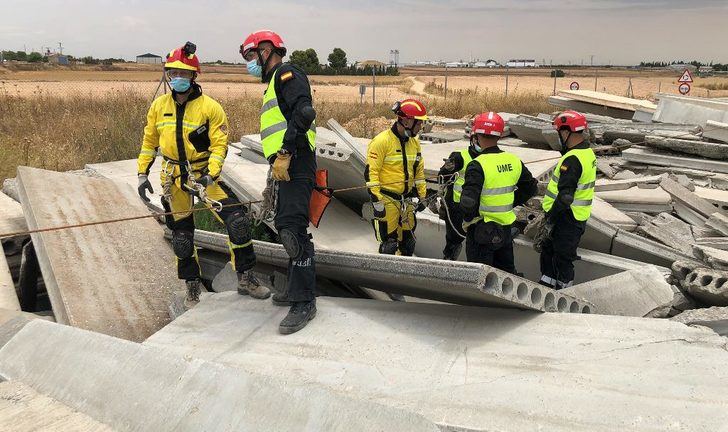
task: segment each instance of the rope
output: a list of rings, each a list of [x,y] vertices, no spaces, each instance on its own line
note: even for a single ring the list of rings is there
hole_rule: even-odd
[[[0,239],[5,239],[39,233],[58,231],[62,230],[109,224],[151,218],[157,218],[179,214],[186,214],[211,210],[208,206],[180,211],[160,212],[154,212],[143,215],[73,224],[51,227],[5,233],[0,233]],[[214,205],[218,212],[224,208],[246,206],[263,202],[263,200],[253,200],[244,202],[221,205]],[[333,194],[365,189],[369,189],[371,186],[363,185],[333,190]],[[608,150],[616,150],[646,143],[645,141],[622,145],[612,147]],[[525,165],[541,162],[560,159],[561,156],[526,162]],[[425,181],[438,179],[444,177],[452,177],[458,174],[455,173],[448,175],[426,177]],[[381,183],[377,186],[382,186],[402,184],[408,181],[403,180],[386,183]],[[682,136],[693,136],[692,132],[670,138],[679,138]],[[703,128],[703,133],[707,130]],[[715,127],[712,129],[719,129]]]

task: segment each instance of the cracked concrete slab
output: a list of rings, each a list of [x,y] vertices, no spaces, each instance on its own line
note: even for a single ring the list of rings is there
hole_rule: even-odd
[[[668,138],[651,135],[645,136],[644,144],[651,147],[682,153],[694,155],[712,159],[723,160],[728,159],[728,153],[725,144],[720,144],[703,141],[699,141],[686,139]]]
[[[692,233],[691,225],[688,224],[668,213],[661,213],[647,222],[647,223],[640,226],[639,231],[646,233],[649,236],[663,243],[668,246],[678,250],[684,249],[686,245],[690,245],[695,243],[695,239]]]
[[[670,319],[688,325],[696,325],[710,328],[720,335],[728,337],[728,307],[713,307],[709,308],[695,309],[685,311]]]
[[[183,432],[210,431],[328,431],[335,432],[386,430],[409,431],[439,431],[435,424],[418,414],[333,392],[316,384],[298,384],[197,359],[182,356],[157,347],[134,343],[74,328],[36,321],[28,324],[0,351],[0,375],[12,382],[22,382],[41,394],[56,400],[115,429],[128,431]]]
[[[389,293],[464,305],[493,306],[552,312],[575,313],[594,313],[593,305],[587,301],[562,294],[531,281],[486,265],[453,261],[329,250],[324,249],[316,252],[316,269],[317,275],[356,286],[360,286]],[[258,263],[284,269],[288,267],[289,258],[281,245],[265,242],[253,241]],[[195,241],[197,246],[223,254],[227,249],[226,236],[210,232],[196,231]]]
[[[180,284],[174,266],[175,258],[160,226],[155,220],[148,218],[123,222],[32,234],[32,239],[57,322],[132,340],[142,340],[169,322],[168,308],[174,289]],[[44,228],[147,215],[148,211],[134,190],[111,180],[87,177],[25,167],[18,167],[19,191],[26,219],[30,229]]]
[[[581,298],[588,299],[597,306],[600,314],[639,317],[646,316],[656,309],[668,306],[674,301],[674,291],[665,279],[665,274],[656,267],[651,265],[646,265],[639,269],[630,270],[614,275],[566,288],[560,291]]]
[[[441,425],[459,426],[454,430],[548,431],[599,430],[717,430],[728,424],[728,399],[724,396],[728,381],[726,340],[709,330],[693,328],[665,320],[591,315],[540,314],[524,311],[410,303],[389,303],[358,299],[318,298],[318,317],[303,330],[291,336],[277,336],[275,325],[287,311],[265,302],[257,302],[232,294],[215,294],[143,343],[193,358],[198,357],[244,370],[282,378],[291,383],[316,383],[345,394],[417,412]]]

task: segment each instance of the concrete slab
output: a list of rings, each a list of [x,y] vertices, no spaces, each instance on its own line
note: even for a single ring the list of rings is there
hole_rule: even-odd
[[[663,212],[671,212],[673,208],[671,196],[661,189],[646,189],[637,187],[633,187],[626,190],[606,191],[596,192],[596,196],[607,202],[620,211],[641,212],[655,214]]]
[[[491,306],[570,313],[593,313],[593,306],[587,301],[562,295],[555,291],[528,280],[486,265],[433,259],[350,252],[324,249],[316,252],[316,269],[317,275],[356,286],[361,286],[384,292],[463,305]],[[253,241],[258,263],[279,268],[287,268],[289,258],[282,246],[277,244]],[[218,252],[227,250],[226,237],[215,233],[197,231],[195,241],[198,246]]]
[[[0,375],[7,379],[23,382],[38,392],[61,402],[116,429],[127,431],[293,431],[370,431],[374,430],[437,431],[436,425],[417,414],[334,393],[315,384],[305,385],[282,381],[209,362],[182,357],[152,346],[142,345],[74,328],[34,321],[25,326],[0,352]]]
[[[0,382],[0,429],[7,431],[22,432],[111,432],[115,430],[95,420],[89,416],[81,413],[54,399],[39,393],[29,386],[21,382],[12,381]]]
[[[464,132],[450,131],[433,131],[426,133],[421,133],[420,137],[422,140],[429,141],[434,144],[444,143],[461,140],[464,138]]]
[[[593,200],[592,211],[592,215],[593,215],[614,225],[622,229],[629,231],[633,231],[636,229],[637,225],[633,219],[613,205],[607,202],[598,196],[595,196]]]
[[[143,343],[194,358],[198,357],[239,368],[285,379],[290,383],[317,383],[346,394],[412,410],[442,425],[459,426],[454,430],[548,431],[599,430],[720,430],[728,421],[728,401],[724,395],[728,380],[726,341],[711,331],[662,320],[592,315],[582,316],[424,304],[397,304],[355,299],[319,298],[317,318],[301,332],[285,337],[276,334],[275,326],[260,323],[277,323],[286,310],[229,294],[216,294]]]
[[[716,122],[717,121],[708,120],[705,127],[702,135],[706,138],[724,143],[728,143],[728,123]]]
[[[2,245],[0,245],[0,309],[19,311],[21,310],[20,303],[16,291],[15,286]]]
[[[572,99],[598,105],[606,106],[610,107],[634,112],[637,108],[649,111],[654,111],[657,107],[655,104],[647,100],[631,98],[605,93],[588,90],[559,90],[558,95]]]
[[[646,265],[641,268],[627,271],[567,288],[562,291],[578,297],[588,299],[596,305],[602,315],[614,315],[640,317],[648,316],[653,310],[672,304],[674,297],[674,293],[670,285],[666,282],[664,273],[654,266]]]
[[[518,138],[526,142],[530,145],[536,148],[549,150],[557,148],[558,138],[549,132],[554,132],[551,123],[531,116],[521,115],[509,120],[508,124],[512,133]]]
[[[723,213],[715,212],[708,218],[706,222],[706,226],[716,230],[723,234],[724,236],[728,236],[728,217]]]
[[[137,163],[137,159],[124,160],[104,163],[90,164],[86,164],[85,168],[102,177],[127,185],[136,191],[138,186]],[[150,199],[149,207],[155,211],[164,212],[161,202],[161,197],[162,187],[160,183],[160,174],[163,162],[162,157],[157,157],[149,173],[149,179],[152,184],[154,192],[150,194],[147,191],[147,195]]]
[[[597,179],[595,186],[595,192],[603,192],[625,190],[637,187],[644,189],[654,189],[659,187],[659,183],[663,176],[661,175],[654,176],[646,176],[620,180],[602,179]]]
[[[316,247],[332,249],[374,253],[378,251],[378,245],[371,225],[352,210],[340,202],[337,195],[330,203],[318,228],[312,226],[308,227],[313,236]],[[241,200],[257,201],[262,199],[262,193],[266,185],[266,179],[269,167],[267,164],[256,164],[233,154],[228,154],[222,174],[222,178]],[[269,227],[275,231],[273,224],[269,223]]]
[[[698,244],[692,244],[693,254],[699,259],[712,268],[718,270],[728,270],[728,251]]]
[[[159,224],[151,218],[132,221],[32,234],[33,241],[55,316],[58,322],[132,340],[142,340],[169,322],[167,309],[174,287],[180,285],[173,265],[175,258]],[[133,189],[110,180],[86,177],[19,166],[18,173],[20,195],[29,228],[35,229],[145,215],[148,211]]]
[[[649,222],[640,226],[639,231],[646,233],[649,236],[676,250],[683,250],[688,245],[695,244],[695,239],[692,233],[691,225],[688,224],[668,213],[660,213],[659,215],[649,220]]]
[[[631,162],[641,163],[653,165],[694,169],[696,170],[709,171],[721,173],[728,173],[728,164],[727,162],[690,157],[686,157],[683,155],[654,150],[643,147],[636,146],[623,151],[622,155],[624,159]]]
[[[724,123],[728,123],[728,104],[717,102],[710,102],[705,98],[706,104],[693,99],[666,97],[660,94],[660,99],[656,110],[653,116],[653,122],[685,124],[691,124],[703,126],[707,126],[707,121],[710,120]]]
[[[647,263],[669,268],[673,262],[680,260],[694,260],[692,257],[683,253],[685,249],[677,250],[657,242],[623,230],[619,230],[612,243],[611,253],[622,257],[629,258]]]
[[[703,141],[698,141],[685,139],[667,138],[656,136],[646,136],[644,143],[647,146],[665,150],[688,154],[719,160],[724,160],[728,159],[728,148],[723,144],[714,143]]]
[[[696,186],[694,193],[699,197],[711,203],[715,206],[717,211],[728,212],[728,191],[710,188]]]
[[[711,203],[697,195],[678,183],[678,182],[668,177],[661,179],[660,185],[663,190],[672,196],[675,201],[687,207],[696,212],[706,219],[712,214],[716,212],[716,208]]]
[[[557,96],[549,96],[547,100],[549,104],[560,108],[574,110],[583,113],[590,113],[602,116],[607,116],[619,119],[632,119],[636,113],[631,110],[626,110],[598,104],[586,102],[559,95]],[[649,113],[650,120],[653,113]]]
[[[4,193],[0,192],[0,235],[10,233],[23,231],[27,230],[27,226],[20,203],[16,201]]]
[[[728,336],[728,307],[710,307],[712,308],[694,309],[686,311],[670,319],[673,321],[680,322],[687,325],[701,326],[710,328],[720,335],[724,336]]]

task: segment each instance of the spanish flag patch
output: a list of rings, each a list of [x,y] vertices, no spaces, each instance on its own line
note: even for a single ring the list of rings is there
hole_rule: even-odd
[[[287,72],[282,74],[280,78],[280,80],[282,83],[287,81],[293,78],[294,77],[292,72],[290,71]]]

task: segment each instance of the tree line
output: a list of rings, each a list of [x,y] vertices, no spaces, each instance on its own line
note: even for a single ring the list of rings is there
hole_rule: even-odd
[[[45,55],[34,51],[30,53],[26,53],[25,51],[2,51],[2,59],[10,61],[21,61],[33,63],[43,63],[48,62],[48,57]],[[70,63],[71,62],[79,62],[85,64],[99,64],[110,65],[113,63],[125,63],[126,60],[119,58],[112,58],[98,59],[91,56],[78,57],[78,58],[71,55],[66,55]]]
[[[312,48],[304,50],[295,50],[290,54],[289,62],[303,69],[307,74],[316,75],[373,75],[371,74],[395,76],[399,75],[398,67],[392,66],[382,66],[370,65],[360,66],[355,63],[350,65],[348,63],[345,51],[340,48],[334,48],[327,58],[328,63],[323,65],[320,63],[317,52]]]
[[[713,62],[706,63],[695,60],[691,61],[682,61],[674,60],[670,62],[656,61],[640,62],[639,66],[644,67],[661,68],[668,67],[671,65],[681,64],[692,65],[698,68],[705,66],[712,67],[714,71],[728,71],[728,64],[715,63]]]

